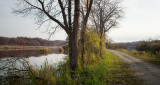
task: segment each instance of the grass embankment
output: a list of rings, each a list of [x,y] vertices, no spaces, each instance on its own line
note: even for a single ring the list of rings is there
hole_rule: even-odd
[[[137,83],[135,80],[135,78],[127,66],[120,58],[113,54],[109,52],[107,52],[104,56],[104,58],[103,59],[86,66],[79,66],[75,73],[74,78],[75,79],[71,78],[69,66],[69,63],[64,62],[60,64],[59,65],[57,69],[55,69],[53,65],[49,65],[46,63],[38,70],[36,70],[32,67],[30,68],[32,72],[33,73],[28,73],[28,75],[31,79],[32,80],[28,80],[19,78],[20,79],[15,81],[12,83],[20,84],[25,85],[23,84],[41,85],[47,84],[52,85],[114,85],[118,84],[123,85],[137,85]],[[68,59],[65,60],[68,61]],[[9,81],[12,82],[12,80]]]
[[[138,51],[134,50],[130,51],[123,49],[119,49],[118,51],[125,53],[140,59],[148,62],[160,67],[160,54],[157,53],[157,55],[150,53],[152,52]]]
[[[102,64],[106,65],[106,71],[107,69],[106,74],[106,76],[107,84],[116,85],[114,84],[127,85],[135,85],[139,84],[135,81],[135,77],[134,77],[132,72],[131,72],[126,64],[127,63],[125,63],[118,57],[112,53],[110,52],[109,52],[104,56],[106,56],[104,60],[102,61],[105,61],[101,64],[104,65]]]

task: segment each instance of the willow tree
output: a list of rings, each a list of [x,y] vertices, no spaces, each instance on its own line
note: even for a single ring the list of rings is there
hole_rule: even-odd
[[[119,22],[123,16],[123,10],[121,6],[120,5],[120,1],[116,0],[95,0],[93,4],[94,6],[94,8],[92,10],[92,20],[95,26],[94,29],[97,33],[98,35],[99,33],[99,37],[102,39],[109,30],[113,28],[117,27]],[[102,42],[100,42],[100,56],[102,56],[101,52],[102,53],[101,49],[102,47]]]
[[[13,13],[20,14],[25,15],[23,16],[28,16],[30,15],[36,22],[39,26],[40,27],[43,25],[47,25],[47,29],[54,29],[54,30],[51,34],[56,31],[57,28],[61,28],[66,32],[69,37],[69,51],[70,63],[70,67],[73,71],[74,70],[77,68],[78,60],[78,39],[77,41],[78,35],[77,35],[78,33],[80,28],[79,27],[80,8],[80,0],[17,0],[17,2],[16,6],[13,11]]]

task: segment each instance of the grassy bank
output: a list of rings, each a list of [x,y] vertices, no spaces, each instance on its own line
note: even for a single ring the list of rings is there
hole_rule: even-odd
[[[90,65],[84,66],[79,66],[79,67],[76,71],[76,75],[75,73],[74,78],[71,78],[69,66],[68,59],[66,59],[67,63],[65,62],[59,64],[58,68],[55,69],[53,65],[49,65],[46,63],[38,70],[37,70],[33,67],[29,67],[29,68],[31,72],[27,73],[27,76],[28,74],[30,80],[21,78],[15,79],[16,78],[8,80],[9,83],[7,84],[13,83],[21,85],[29,85],[27,84],[34,85],[42,85],[46,84],[53,85],[113,85],[117,84],[124,85],[137,85],[137,83],[135,80],[135,78],[128,68],[127,66],[120,58],[113,54],[109,52],[107,52],[104,56],[104,58]]]
[[[108,82],[107,84],[116,85],[114,84],[129,85],[136,85],[138,84],[135,79],[135,78],[132,73],[129,69],[127,65],[118,57],[112,53],[108,52],[105,59],[103,60],[106,62],[102,62],[106,65],[107,65],[107,76],[106,78]]]
[[[120,49],[117,51],[123,52],[130,55],[140,59],[148,62],[160,67],[160,55],[155,55],[150,52],[141,51],[137,51],[135,50],[129,51],[124,49]]]

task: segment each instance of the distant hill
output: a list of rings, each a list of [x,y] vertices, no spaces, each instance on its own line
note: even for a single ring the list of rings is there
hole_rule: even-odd
[[[55,40],[54,42],[53,40],[53,45],[56,46],[65,46],[68,42],[67,41],[59,40]]]
[[[137,41],[133,42],[120,42],[110,43],[106,43],[107,48],[112,49],[125,49],[132,50],[136,49],[137,45],[138,47],[142,41]]]
[[[34,38],[22,37],[12,38],[4,37],[0,36],[0,45],[13,45],[28,46],[64,46],[67,42],[62,40],[58,40],[52,41],[39,38]]]

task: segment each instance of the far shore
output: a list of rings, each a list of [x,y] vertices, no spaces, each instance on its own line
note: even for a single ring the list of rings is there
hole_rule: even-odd
[[[0,51],[3,51],[7,50],[5,51],[10,50],[32,50],[43,49],[47,48],[50,49],[54,49],[61,48],[61,46],[23,46],[15,45],[17,46],[9,45],[0,45]]]

